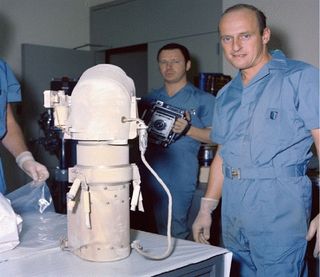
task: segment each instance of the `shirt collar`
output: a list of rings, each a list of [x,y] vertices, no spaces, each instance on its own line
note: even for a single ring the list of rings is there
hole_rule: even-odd
[[[274,50],[270,52],[272,58],[268,64],[266,66],[270,69],[275,69],[282,70],[286,68],[287,66],[287,59],[283,52],[280,50]]]
[[[272,58],[268,63],[264,65],[254,78],[252,79],[248,85],[249,86],[261,79],[269,74],[270,70],[284,70],[287,66],[286,56],[284,54],[281,50],[274,50],[269,53],[271,54]],[[241,75],[240,71],[239,71],[235,78],[235,80],[233,84],[235,87],[242,87],[242,82]]]

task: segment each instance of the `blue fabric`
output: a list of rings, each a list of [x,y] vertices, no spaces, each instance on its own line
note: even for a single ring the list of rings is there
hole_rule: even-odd
[[[235,168],[250,168],[251,170],[272,167],[279,170],[294,165],[300,165],[305,168],[311,156],[310,148],[313,142],[310,130],[319,127],[319,70],[305,63],[288,59],[278,50],[272,53],[273,59],[263,67],[251,82],[243,88],[240,73],[219,92],[216,101],[211,138],[221,146],[220,154],[225,164]],[[302,276],[305,268],[303,260],[307,243],[305,239],[310,215],[311,203],[311,181],[305,176],[268,178],[247,176],[247,178],[239,179],[224,178],[222,197],[222,223],[223,241],[226,247],[235,253],[235,260],[239,262],[241,276]]]
[[[0,59],[0,138],[3,138],[6,132],[6,120],[7,102],[16,102],[21,101],[21,94],[20,85],[16,79],[12,71],[5,61]],[[0,192],[4,194],[6,190],[6,186],[3,171],[2,164],[0,160]]]
[[[184,136],[179,139],[165,148],[159,145],[149,143],[146,153],[146,158],[152,167],[163,180],[168,187],[172,195],[173,201],[172,235],[181,238],[186,238],[190,231],[187,226],[187,215],[192,202],[192,198],[197,184],[198,168],[198,153],[201,143],[187,136]],[[190,84],[188,84],[171,98],[163,87],[152,92],[142,99],[142,102],[147,102],[151,103],[157,100],[163,101],[165,103],[189,111],[191,115],[191,124],[196,127],[201,128],[210,127],[212,123],[212,116],[215,97],[206,92],[202,91]],[[153,210],[152,218],[156,221],[157,232],[161,234],[167,234],[167,204],[168,206],[167,196],[162,187],[150,172],[142,166],[142,177],[142,190],[146,213],[150,213],[150,210]]]

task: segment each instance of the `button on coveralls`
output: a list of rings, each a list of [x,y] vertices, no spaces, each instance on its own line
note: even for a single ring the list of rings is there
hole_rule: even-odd
[[[236,271],[247,277],[254,276],[301,276],[306,273],[304,259],[307,242],[305,238],[309,222],[311,203],[311,182],[305,174],[308,161],[312,155],[310,148],[313,142],[310,130],[319,127],[319,70],[305,63],[287,59],[280,50],[272,53],[273,59],[265,65],[249,84],[243,88],[240,73],[220,91],[216,99],[211,138],[221,146],[220,154],[223,160],[224,181],[222,195],[222,234],[224,246],[234,253],[234,259],[240,267]],[[239,174],[232,176],[232,170]]]
[[[9,66],[4,61],[0,59],[0,139],[3,138],[7,130],[6,122],[7,108],[7,102],[17,102],[21,101],[21,95],[20,86]],[[1,159],[0,160],[0,193],[4,194],[6,190],[6,186],[4,174]]]

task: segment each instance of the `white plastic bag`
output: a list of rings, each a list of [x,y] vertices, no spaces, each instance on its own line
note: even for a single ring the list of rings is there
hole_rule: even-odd
[[[1,228],[0,229],[0,253],[15,248],[20,242],[19,238],[19,234],[22,229],[22,220],[21,216],[15,213],[11,205],[10,200],[5,197],[0,192],[0,224]]]

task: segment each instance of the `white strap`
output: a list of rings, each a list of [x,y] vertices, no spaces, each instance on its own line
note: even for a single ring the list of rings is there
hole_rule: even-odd
[[[138,210],[144,212],[143,204],[142,201],[141,188],[140,186],[141,180],[138,168],[136,164],[130,164],[132,165],[133,173],[133,192],[131,201],[131,205],[130,210],[135,211],[137,206],[138,206]]]

